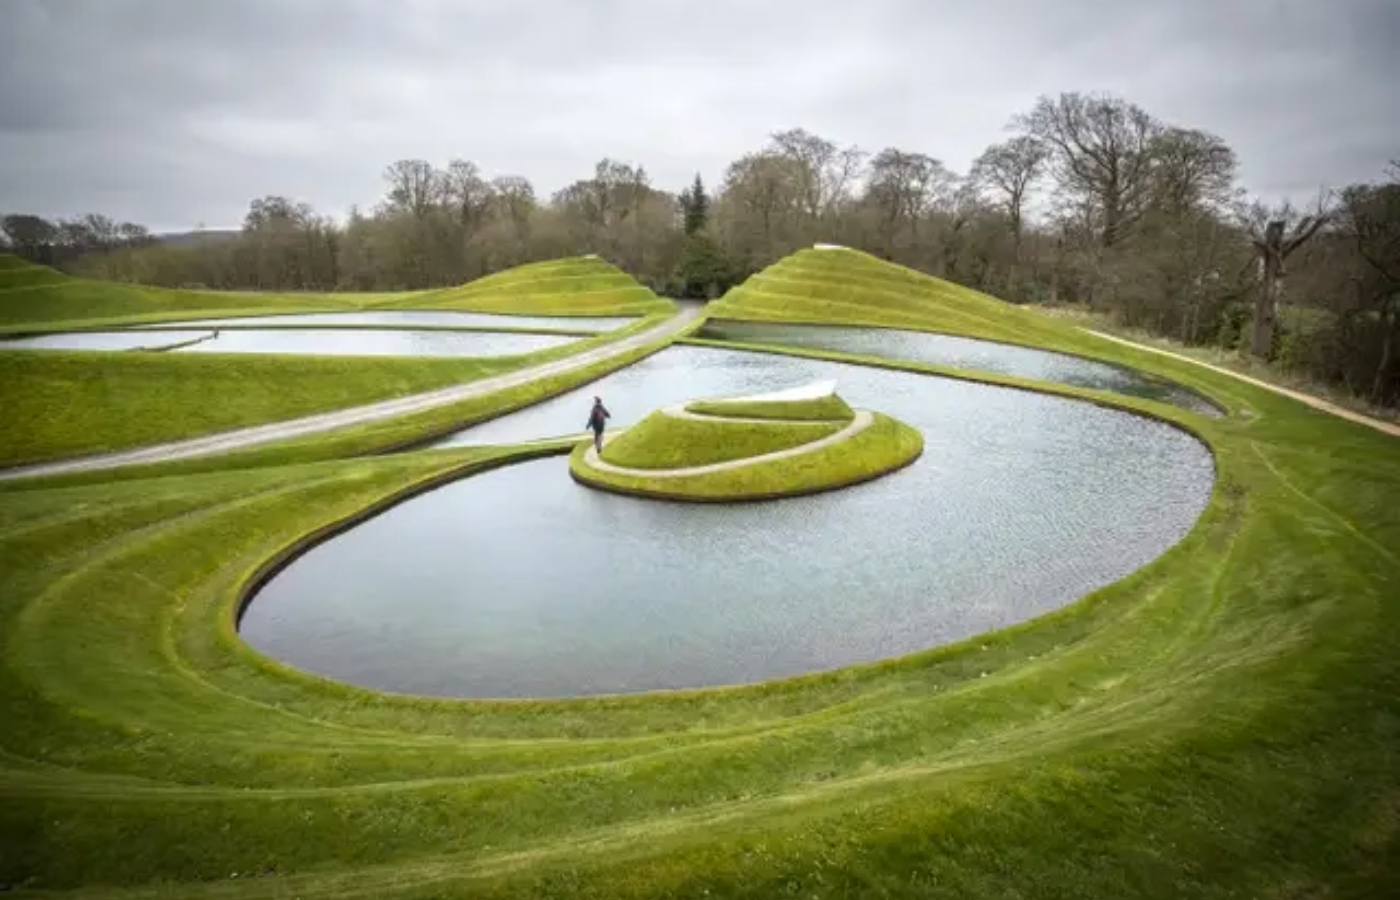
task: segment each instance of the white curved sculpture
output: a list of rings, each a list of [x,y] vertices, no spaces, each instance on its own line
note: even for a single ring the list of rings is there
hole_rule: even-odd
[[[714,398],[714,402],[744,403],[757,402],[783,402],[804,401],[821,399],[836,394],[836,380],[823,380],[809,384],[771,392],[738,397]]]

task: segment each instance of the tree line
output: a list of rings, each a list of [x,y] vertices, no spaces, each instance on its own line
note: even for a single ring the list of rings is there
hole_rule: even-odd
[[[521,262],[598,252],[663,294],[709,298],[796,249],[818,242],[841,243],[1019,303],[1079,306],[1183,343],[1237,349],[1385,405],[1400,402],[1400,166],[1393,165],[1375,181],[1323,192],[1306,208],[1266,204],[1239,188],[1235,152],[1214,133],[1164,122],[1118,96],[1067,93],[1041,99],[1011,120],[1007,139],[989,147],[961,174],[926,152],[890,147],[871,153],[797,128],[772,134],[767,144],[729,164],[717,189],[708,192],[700,178],[673,194],[656,186],[642,166],[604,158],[590,174],[544,199],[519,175],[488,176],[470,161],[399,160],[386,168],[384,197],[369,211],[353,209],[342,224],[284,196],[254,199],[237,236],[176,246],[143,240],[84,242],[67,222],[49,227],[48,242],[4,227],[12,245],[25,255],[73,260],[72,268],[95,276],[167,285],[272,290],[418,288],[459,283]]]

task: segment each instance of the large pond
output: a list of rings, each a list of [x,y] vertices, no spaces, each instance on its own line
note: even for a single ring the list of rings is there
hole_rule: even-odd
[[[636,320],[631,317],[550,316],[522,316],[444,311],[381,311],[368,311],[270,315],[155,323],[141,327],[214,327],[273,325],[295,327],[330,325],[351,327],[380,326],[417,326],[469,328],[549,328],[570,331],[602,332],[622,327]]]
[[[711,506],[651,501],[602,493],[571,482],[564,458],[544,459],[474,476],[406,502],[308,551],[266,584],[246,609],[241,632],[255,648],[301,668],[371,688],[463,697],[555,697],[753,682],[895,656],[1016,623],[1064,605],[1151,562],[1187,532],[1208,500],[1214,473],[1209,452],[1192,437],[1162,423],[1080,402],[973,383],[789,357],[674,347],[583,390],[472,430],[458,440],[513,440],[580,430],[593,392],[603,395],[620,423],[635,421],[660,405],[691,397],[761,391],[832,377],[851,404],[889,412],[922,430],[926,452],[913,466],[864,485],[822,495],[763,503]]]
[[[1220,411],[1204,397],[1186,388],[1127,369],[1070,355],[981,340],[914,331],[834,326],[815,326],[709,320],[697,337],[820,349],[975,370],[1113,392],[1165,402],[1209,416],[1220,416]]]
[[[384,329],[380,330],[308,328],[277,330],[199,330],[80,332],[66,332],[0,341],[0,349],[129,350],[156,350],[169,347],[167,352],[242,353],[262,353],[328,355],[478,357],[522,354],[558,346],[579,339],[567,336],[520,333]]]

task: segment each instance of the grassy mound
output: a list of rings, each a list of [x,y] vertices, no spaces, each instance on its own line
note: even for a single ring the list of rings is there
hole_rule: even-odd
[[[424,301],[393,303],[389,306],[521,315],[594,316],[619,315],[646,315],[674,310],[674,304],[659,297],[615,266],[596,256],[583,256],[524,265],[483,277],[460,287],[438,292]]]
[[[387,295],[227,292],[170,289],[131,284],[72,278],[47,267],[30,265],[16,257],[0,255],[6,262],[0,269],[0,332],[53,331],[117,323],[157,322],[194,318],[356,309],[364,303],[383,300]]]
[[[931,330],[1008,342],[1034,344],[1037,335],[1056,332],[1059,323],[976,291],[851,249],[803,249],[762,270],[731,290],[710,308],[711,318],[802,323],[869,325]]]
[[[768,402],[756,402],[739,399],[698,400],[691,403],[686,407],[691,412],[708,415],[787,420],[813,420],[848,421],[854,417],[854,412],[841,397],[834,393],[817,399]]]
[[[890,417],[873,413],[871,424],[846,440],[772,461],[753,460],[745,465],[690,475],[660,477],[641,467],[621,471],[601,469],[587,459],[591,442],[576,447],[571,457],[571,474],[580,482],[600,489],[646,497],[705,502],[734,502],[780,498],[820,492],[850,486],[887,474],[916,460],[924,447],[921,433]],[[759,427],[780,428],[795,438],[792,422]],[[800,449],[800,444],[780,449]],[[820,439],[801,442],[810,445]],[[745,456],[732,462],[752,459]]]
[[[71,278],[48,267],[32,265],[10,254],[0,256],[0,332],[51,331],[93,326],[286,313],[390,309],[481,312],[519,315],[640,316],[672,311],[674,306],[607,262],[589,256],[526,265],[496,273],[458,287],[420,291],[367,293],[267,293],[169,289],[124,283]]]
[[[603,460],[618,466],[649,469],[669,469],[742,459],[799,446],[835,433],[844,426],[839,422],[790,422],[754,423],[721,419],[696,419],[678,418],[663,412],[656,412],[610,441],[602,453]]]
[[[776,498],[833,489],[873,478],[908,464],[922,452],[922,437],[917,431],[887,417],[855,412],[835,392],[816,385],[816,396],[803,389],[778,395],[692,402],[686,406],[660,410],[608,442],[600,455],[594,452],[590,441],[580,445],[571,458],[571,473],[579,482],[603,489],[646,496],[698,501],[732,501]]]

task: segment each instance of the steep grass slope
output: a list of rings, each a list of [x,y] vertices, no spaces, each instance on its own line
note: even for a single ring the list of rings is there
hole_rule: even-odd
[[[646,315],[673,310],[674,304],[657,296],[617,267],[596,256],[582,256],[524,265],[483,277],[461,287],[439,292],[422,303],[394,302],[390,306],[440,309],[520,315],[596,316],[601,315]]]
[[[558,702],[463,703],[378,694],[319,680],[259,657],[236,638],[233,615],[248,583],[306,536],[470,468],[501,461],[500,451],[458,450],[0,493],[0,881],[37,896],[110,897],[967,897],[1388,897],[1400,895],[1400,462],[1395,440],[1225,376],[1201,370],[1195,377],[1229,412],[1219,421],[1125,397],[1110,401],[1193,428],[1214,450],[1219,476],[1211,503],[1191,535],[1154,564],[1064,610],[1011,629],[885,663],[739,689]],[[1173,362],[1124,348],[1124,361],[1174,376]],[[1051,333],[1058,347],[1093,347],[1092,337]],[[1008,339],[1033,337],[1015,315],[1002,327]]]

